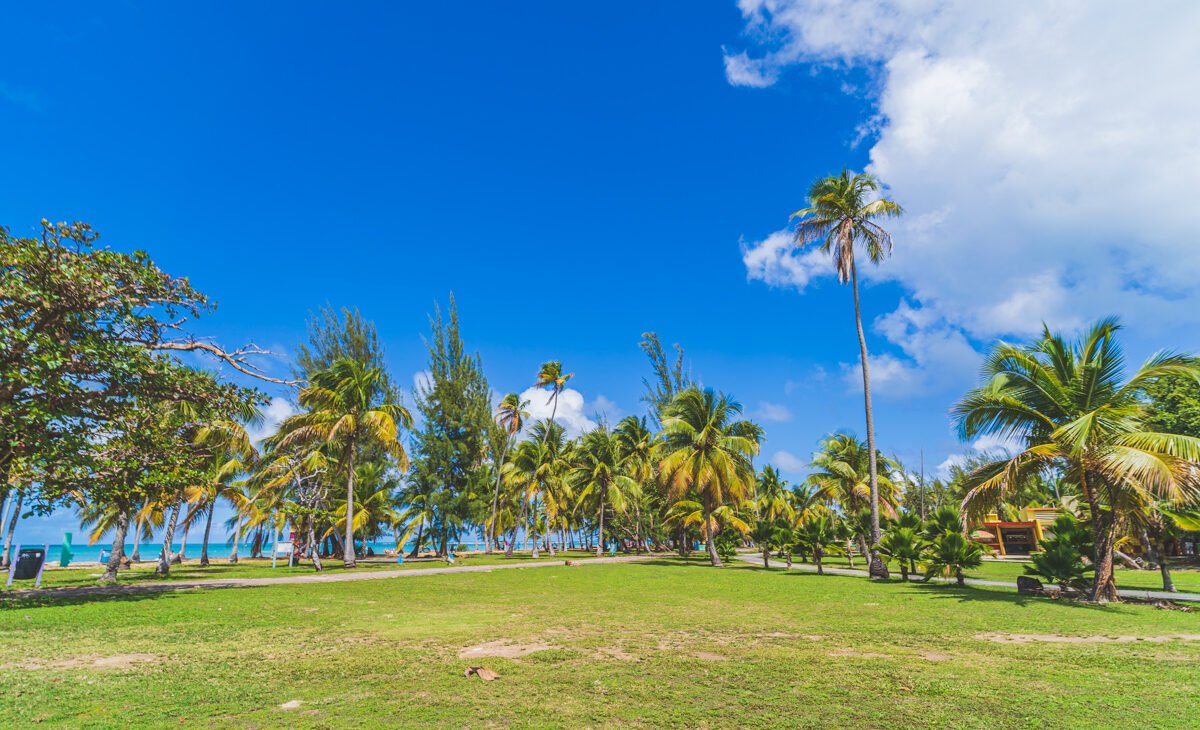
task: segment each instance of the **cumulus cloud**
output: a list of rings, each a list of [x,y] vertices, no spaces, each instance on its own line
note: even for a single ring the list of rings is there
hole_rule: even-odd
[[[817,249],[799,250],[794,246],[792,234],[788,231],[776,231],[763,240],[751,243],[741,242],[742,256],[749,280],[760,280],[772,286],[789,287],[803,290],[810,280],[825,273],[832,273],[832,266],[828,256]]]
[[[770,458],[770,463],[785,472],[793,473],[793,474],[802,472],[807,468],[807,464],[797,456],[787,451],[782,450],[777,452]]]
[[[271,398],[270,402],[263,410],[263,419],[260,424],[251,426],[247,430],[250,437],[256,444],[277,431],[279,424],[291,416],[299,412],[289,401],[284,398],[276,396]]]
[[[584,396],[577,390],[567,388],[559,393],[557,407],[555,414],[555,422],[563,426],[568,436],[573,438],[597,426],[597,422],[591,419],[587,414],[596,410],[595,402],[591,408],[585,406]],[[550,392],[536,387],[530,387],[520,394],[520,399],[530,401],[526,409],[530,415],[526,423],[531,424],[536,421],[550,418],[554,405],[549,400]],[[612,403],[606,399],[603,399],[606,405]]]
[[[892,362],[882,360],[878,369],[894,383],[930,388],[930,365],[944,358],[961,367],[979,359],[969,352],[999,337],[1033,336],[1043,323],[1068,331],[1100,316],[1118,313],[1134,331],[1150,341],[1200,323],[1200,255],[1182,243],[1194,237],[1196,217],[1192,206],[1172,204],[1200,185],[1200,95],[1180,92],[1198,85],[1200,4],[1180,1],[1147,5],[1070,2],[987,3],[909,0],[882,6],[866,0],[741,0],[747,48],[726,51],[729,82],[745,85],[746,68],[759,80],[781,83],[788,67],[822,68],[831,73],[864,68],[873,82],[861,87],[875,105],[875,115],[863,121],[870,141],[869,170],[884,180],[908,214],[891,225],[897,245],[895,258],[863,272],[866,278],[897,280],[910,294],[897,311],[874,326],[900,350]],[[785,230],[742,250],[749,277],[772,285],[804,288],[820,272],[784,248]]]

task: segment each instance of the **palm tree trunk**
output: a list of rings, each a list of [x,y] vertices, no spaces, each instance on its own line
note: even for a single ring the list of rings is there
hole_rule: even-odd
[[[1164,546],[1160,544],[1159,553],[1159,559],[1158,563],[1162,579],[1163,591],[1170,592],[1178,592],[1172,578],[1166,559]]]
[[[140,562],[140,540],[142,532],[143,518],[140,513],[142,510],[138,509],[139,514],[135,522],[135,529],[133,546],[133,550],[130,559],[132,563]]]
[[[21,509],[23,505],[24,489],[18,489],[14,497],[13,510],[6,533],[4,543],[3,552],[0,556],[0,567],[8,568],[12,557],[11,553],[16,526],[19,520]]]
[[[490,520],[488,527],[484,532],[485,546],[485,554],[491,554],[493,550],[491,535],[495,530],[501,484],[501,469],[504,463],[506,457],[508,442],[506,437],[499,462],[496,466],[497,471]]]
[[[344,568],[350,569],[356,567],[356,559],[354,545],[353,516],[354,482],[354,446],[352,442],[347,451],[347,492],[345,538],[345,546],[343,552],[343,558]]]
[[[818,545],[814,547],[813,558],[817,568],[818,575],[823,575],[823,549]]]
[[[538,537],[536,533],[536,524],[537,520],[536,507],[536,495],[530,502],[528,529],[526,536],[531,544],[531,558],[536,560],[539,556],[538,549]]]
[[[235,534],[228,562],[231,564],[237,564],[239,559],[238,550],[241,537],[241,533],[242,523],[240,514],[235,514]]]
[[[178,520],[182,499],[182,492],[176,498],[173,504],[171,512],[171,516],[166,525],[163,536],[163,543],[156,569],[156,574],[164,576],[169,575],[171,560],[171,551],[175,528]]]
[[[708,504],[705,504],[704,509],[706,540],[706,548],[712,567],[721,567],[722,563],[715,548],[715,536],[712,522],[711,509]]]
[[[769,569],[769,548],[763,547],[762,551],[763,563],[765,569]]]
[[[955,570],[956,584],[959,586],[965,586],[965,578],[961,566],[956,566]]]
[[[1094,552],[1093,557],[1094,579],[1090,600],[1094,602],[1103,603],[1119,600],[1113,573],[1113,551],[1115,540],[1113,520],[1111,514],[1105,515],[1095,490],[1086,471],[1082,471],[1081,490],[1089,508],[1094,540]]]
[[[183,525],[183,529],[181,537],[181,548],[179,552],[172,557],[171,564],[182,564],[186,556],[186,551],[188,535],[190,528],[190,523],[185,518],[185,524]]]
[[[888,578],[888,572],[875,547],[880,540],[879,500],[876,450],[869,373],[869,357],[862,322],[856,267],[852,260],[851,272],[856,328],[859,341],[864,390],[864,404],[866,421],[869,470],[871,525],[871,541],[869,571],[872,578]]]
[[[603,553],[604,536],[603,538],[605,509],[605,492],[601,489],[600,498],[600,505],[598,515],[598,525],[599,529],[596,550],[596,556],[601,557]]]
[[[117,514],[112,551],[103,574],[99,580],[100,583],[114,583],[117,579],[117,575],[124,552],[124,545],[129,524],[129,516],[127,510],[122,510]]]
[[[854,569],[853,550],[853,545],[851,540],[847,538],[846,545],[846,554],[848,561],[848,565],[850,569]]]
[[[205,567],[209,566],[208,548],[212,523],[215,504],[208,505],[208,511],[204,533],[203,532],[202,548],[200,560],[200,566]]]

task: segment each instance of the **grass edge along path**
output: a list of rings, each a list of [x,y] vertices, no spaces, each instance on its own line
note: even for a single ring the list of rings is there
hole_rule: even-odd
[[[92,595],[106,596],[145,592],[175,591],[180,590],[258,587],[291,584],[330,583],[456,573],[483,572],[505,569],[563,567],[568,561],[577,566],[641,561],[663,557],[654,553],[629,556],[614,556],[576,560],[566,559],[497,564],[450,566],[427,568],[324,573],[257,578],[224,578],[183,581],[122,583],[54,588],[11,590],[0,594],[0,606],[7,600],[18,601],[31,598],[69,598]]]

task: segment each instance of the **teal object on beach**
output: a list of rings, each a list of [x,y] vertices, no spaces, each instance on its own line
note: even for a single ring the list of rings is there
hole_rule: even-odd
[[[60,558],[59,563],[60,567],[67,567],[74,554],[72,548],[72,533],[68,532],[64,534],[64,541],[61,547]]]

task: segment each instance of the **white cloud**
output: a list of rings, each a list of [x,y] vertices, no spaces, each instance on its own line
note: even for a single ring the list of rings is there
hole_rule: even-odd
[[[598,395],[593,401],[590,409],[596,416],[605,420],[611,425],[620,419],[623,415],[623,411],[619,408],[615,402],[603,395]]]
[[[247,431],[253,442],[257,444],[267,437],[275,433],[280,423],[289,417],[299,412],[287,399],[277,396],[272,398],[263,411],[263,419],[261,424],[249,427]]]
[[[784,405],[765,401],[760,403],[757,409],[750,414],[753,418],[764,421],[773,422],[784,422],[792,420],[792,412]]]
[[[802,472],[807,468],[807,464],[802,460],[790,452],[781,450],[776,452],[771,458],[770,462],[784,472],[788,472],[794,474]]]
[[[788,66],[820,67],[835,73],[850,67],[866,68],[874,82],[866,86],[877,112],[863,123],[872,141],[869,169],[889,185],[889,194],[905,206],[907,215],[892,224],[897,254],[880,268],[864,267],[864,278],[897,280],[910,294],[907,302],[875,325],[904,355],[878,367],[898,385],[910,376],[930,388],[930,366],[947,356],[958,366],[969,364],[971,343],[983,346],[995,338],[1035,335],[1043,323],[1068,331],[1100,316],[1116,313],[1139,335],[1153,341],[1200,323],[1200,253],[1186,242],[1194,237],[1197,217],[1192,206],[1178,203],[1200,185],[1200,94],[1180,92],[1200,86],[1200,4],[1180,1],[1146,5],[1074,2],[989,3],[904,0],[883,7],[866,0],[740,0],[750,47],[726,52],[727,68],[750,69],[763,81],[780,79]],[[785,230],[743,250],[749,277],[772,285],[804,287],[819,270],[784,258]]]
[[[969,452],[949,454],[945,460],[938,466],[936,472],[939,478],[944,480],[950,478],[952,467],[964,465],[968,458],[986,454],[1001,458],[1011,456],[1020,451],[1023,447],[1020,441],[1012,439],[1006,439],[991,435],[985,435],[971,443]]]
[[[772,286],[792,287],[802,291],[811,279],[826,273],[833,273],[832,264],[827,255],[814,248],[806,251],[796,249],[790,231],[776,231],[763,240],[748,244],[744,240],[741,245],[743,259],[749,280],[761,280]]]
[[[778,78],[777,69],[759,60],[750,59],[745,52],[731,55],[727,54],[724,59],[726,76],[729,82],[734,85],[761,88],[773,85]]]
[[[596,427],[598,423],[585,415],[596,408],[586,408],[583,394],[576,390],[567,388],[559,393],[557,407],[555,411],[555,422],[564,427],[568,436],[573,438]],[[554,407],[553,403],[549,402],[550,392],[533,386],[520,393],[520,399],[530,401],[526,409],[530,415],[525,423],[532,425],[535,421],[549,418]],[[611,402],[603,399],[606,404]]]

